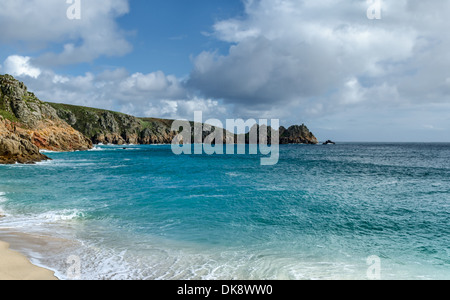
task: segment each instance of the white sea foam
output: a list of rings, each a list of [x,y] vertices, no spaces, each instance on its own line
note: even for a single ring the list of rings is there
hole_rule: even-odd
[[[8,199],[5,197],[6,193],[2,192],[0,192],[0,204],[6,202]],[[0,206],[0,216],[5,216],[7,215],[2,206]]]
[[[62,221],[69,221],[79,219],[81,219],[85,217],[85,213],[79,210],[75,209],[73,210],[51,211],[44,213],[36,215],[35,219],[43,220],[46,222],[50,222],[52,223]]]
[[[86,167],[95,165],[99,165],[91,160],[48,160],[46,161],[38,162],[34,165],[21,165],[24,167],[31,167],[35,166],[48,167]]]
[[[40,153],[60,153],[58,151],[54,151],[42,149],[43,150],[39,150]]]
[[[6,197],[6,193],[4,192],[0,192],[0,204],[3,203],[4,203],[9,200]],[[4,217],[9,215],[4,211],[4,208],[0,205],[0,216],[3,216]]]
[[[87,151],[108,151],[127,150],[139,150],[139,148],[135,147],[137,145],[131,144],[129,145],[106,145],[108,146],[103,145],[103,147],[98,147],[102,145],[95,146]]]
[[[227,172],[226,175],[232,177],[238,177],[241,175],[239,173],[233,172]]]
[[[2,206],[0,206],[0,218],[3,217],[7,216],[6,212],[3,210]]]
[[[35,165],[42,166],[49,165],[53,165],[58,161],[52,160],[45,160],[47,161],[36,162]]]
[[[6,193],[2,192],[0,192],[0,203],[4,202],[8,199],[4,196],[6,196]]]
[[[72,210],[51,211],[43,213],[20,215],[16,214],[12,215],[1,213],[5,215],[10,217],[1,224],[1,228],[5,229],[9,229],[13,228],[16,230],[22,230],[25,232],[53,232],[56,228],[47,225],[63,225],[67,224],[72,221],[81,219],[85,217],[85,213],[79,210],[76,209]]]
[[[104,151],[108,150],[107,148],[103,148],[95,146],[93,148],[88,150],[89,151]]]

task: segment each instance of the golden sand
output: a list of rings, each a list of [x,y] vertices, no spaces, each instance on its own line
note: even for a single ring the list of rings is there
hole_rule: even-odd
[[[21,254],[16,252],[9,249],[9,244],[5,242],[0,241],[0,280],[58,280],[54,275],[54,273],[46,269],[33,265],[26,257]]]

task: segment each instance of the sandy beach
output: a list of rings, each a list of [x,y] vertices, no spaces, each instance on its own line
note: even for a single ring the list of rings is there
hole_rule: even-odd
[[[19,253],[9,249],[9,244],[5,242],[0,241],[0,280],[57,280],[52,271],[47,270],[33,265],[26,257]]]

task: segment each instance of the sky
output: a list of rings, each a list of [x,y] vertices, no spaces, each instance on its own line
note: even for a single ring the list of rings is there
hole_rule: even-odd
[[[195,111],[202,111],[205,119],[217,118],[225,124],[225,119],[279,119],[283,127],[305,123],[320,140],[383,142],[450,142],[450,17],[450,1],[433,0],[133,0],[1,0],[0,21],[0,74],[12,74],[27,85],[41,100],[115,110],[137,116],[193,120]]]

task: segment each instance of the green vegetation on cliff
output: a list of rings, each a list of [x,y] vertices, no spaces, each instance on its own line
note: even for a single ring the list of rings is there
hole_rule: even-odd
[[[124,118],[131,117],[121,113],[105,110],[88,107],[77,106],[73,105],[52,103],[47,103],[57,111],[58,116],[64,120],[70,125],[82,133],[89,138],[92,139],[99,134],[109,132],[117,132],[125,130],[124,126],[118,121]]]
[[[20,123],[22,127],[26,127],[30,129],[35,129],[41,121],[50,120],[59,120],[55,109],[37,98],[34,93],[28,91],[26,86],[21,82],[17,80],[11,75],[0,75],[0,115],[10,121]]]
[[[47,103],[57,111],[58,116],[64,120],[70,125],[92,140],[94,144],[102,143],[107,144],[170,144],[177,133],[171,130],[173,120],[153,118],[139,118],[121,113],[105,110],[93,108],[63,104]],[[318,142],[314,135],[313,135],[304,124],[300,126],[295,125],[288,128],[280,127],[279,132],[281,144],[317,144]],[[245,141],[249,141],[248,134],[246,134]],[[204,137],[208,136],[208,132],[203,132]],[[191,123],[193,133],[194,122]],[[216,130],[213,126],[210,132]],[[224,131],[224,139],[226,136],[226,131]],[[270,129],[268,132],[270,140]],[[237,141],[237,135],[234,140]]]
[[[96,144],[100,143],[107,144],[170,144],[177,133],[171,131],[172,120],[167,120],[152,118],[139,118],[125,114],[111,111],[87,107],[53,103],[47,103],[57,111],[58,116],[74,128],[82,133]]]
[[[87,150],[94,144],[170,144],[179,133],[171,129],[173,120],[169,120],[154,118],[140,118],[117,112],[101,109],[64,104],[43,102],[32,93],[28,91],[25,85],[10,75],[0,75],[0,123],[2,129],[0,137],[0,156],[7,157],[9,162],[20,161],[18,157],[27,149],[28,153],[23,160],[30,161],[42,159],[38,149],[44,149],[57,151]],[[281,144],[316,144],[317,140],[305,125],[288,127],[288,130],[281,126],[279,130]],[[203,131],[203,139],[217,129],[212,127],[210,131]],[[190,121],[192,134],[194,134],[194,123]],[[224,129],[224,143],[226,143],[227,133]],[[245,138],[248,142],[248,133]],[[238,136],[234,135],[235,142]]]
[[[41,154],[39,150],[43,149],[55,151],[62,151],[85,150],[92,148],[92,142],[79,132],[75,130],[64,121],[58,117],[56,110],[47,104],[41,101],[32,93],[28,91],[26,86],[12,76],[8,75],[0,75],[0,163],[31,163],[48,159],[45,155]]]

